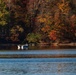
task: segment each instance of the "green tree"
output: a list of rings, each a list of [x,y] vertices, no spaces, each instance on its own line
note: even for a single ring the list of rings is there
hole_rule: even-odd
[[[5,25],[8,23],[9,11],[8,12],[7,7],[4,1],[5,0],[0,0],[0,25],[4,26]]]
[[[0,0],[0,39],[2,39],[6,40],[7,32],[8,32],[8,28],[9,16],[9,11],[5,2],[5,0]]]
[[[41,40],[42,36],[41,38],[42,35],[38,33],[30,33],[26,36],[28,37],[26,38],[29,43],[37,43]]]

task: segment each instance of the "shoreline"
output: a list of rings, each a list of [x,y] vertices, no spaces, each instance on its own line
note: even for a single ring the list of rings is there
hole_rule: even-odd
[[[45,49],[43,50],[48,49],[67,49],[68,47],[68,49],[72,48],[76,49],[76,42],[74,43],[75,42],[67,43],[59,43],[55,42],[57,43],[50,43],[52,44],[46,43],[42,43],[44,44],[39,43],[33,46],[32,47],[29,43],[28,49],[18,49],[18,44],[0,44],[0,50],[14,50],[12,51],[17,50],[30,50],[35,49],[33,50],[37,49],[40,50],[41,49]],[[22,45],[22,44],[21,43],[21,45]]]
[[[70,43],[52,43],[52,45],[57,46],[76,46],[76,43],[72,43],[74,42]]]

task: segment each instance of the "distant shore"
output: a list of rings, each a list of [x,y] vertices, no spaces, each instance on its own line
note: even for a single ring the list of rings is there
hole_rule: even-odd
[[[32,50],[39,49],[37,50],[42,49],[42,50],[45,49],[43,50],[48,49],[60,49],[58,48],[62,49],[63,47],[63,49],[68,48],[69,49],[70,48],[74,48],[75,50],[76,46],[76,41],[75,43],[73,42],[69,43],[50,43],[52,44],[46,43],[39,43],[35,45],[30,45],[30,43],[27,50]],[[18,50],[18,45],[22,45],[21,46],[25,44],[0,44],[0,50]],[[20,50],[22,50],[21,48]],[[23,50],[25,50],[24,48]]]
[[[72,43],[52,43],[52,45],[57,46],[76,46],[76,41],[75,43],[71,42]]]

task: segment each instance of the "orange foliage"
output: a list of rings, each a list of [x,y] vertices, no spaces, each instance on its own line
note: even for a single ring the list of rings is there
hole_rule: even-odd
[[[49,33],[49,38],[52,40],[56,40],[57,38],[56,32],[57,31],[53,30]]]
[[[47,26],[44,26],[41,30],[44,32],[48,32],[50,30],[50,26],[46,25]]]
[[[63,14],[67,14],[68,13],[70,9],[69,5],[69,1],[65,1],[63,0],[62,3],[58,3],[58,6],[60,10],[61,10]]]

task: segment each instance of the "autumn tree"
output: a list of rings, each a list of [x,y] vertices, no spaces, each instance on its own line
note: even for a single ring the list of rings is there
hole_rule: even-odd
[[[29,26],[29,18],[27,14],[27,3],[28,3],[28,0],[12,0],[12,4],[10,9],[10,15],[11,15],[11,23],[12,25],[11,25],[10,32],[12,31],[12,33],[10,33],[10,37],[12,37],[10,38],[12,40],[11,38],[13,38],[13,37],[19,40],[18,41],[23,41],[24,38],[26,37],[26,34],[27,34],[28,30],[27,30],[28,28],[27,27]],[[13,32],[17,32],[18,35],[17,36],[15,35],[16,33]],[[17,31],[20,30],[18,33]],[[16,39],[15,41],[17,41]],[[17,30],[17,29],[19,29]],[[16,29],[16,30],[15,29]],[[22,30],[21,30],[22,29]],[[12,30],[13,30],[13,31]],[[14,39],[13,40],[14,40]]]
[[[54,29],[56,31],[56,35],[58,35],[56,40],[63,40],[64,39],[64,40],[70,39],[70,32],[69,29],[70,29],[70,25],[68,21],[69,20],[70,12],[72,10],[70,9],[70,1],[67,0],[62,0],[57,3],[57,10],[55,11],[55,14],[54,14]],[[67,34],[69,34],[67,35]],[[69,35],[69,36],[68,36]]]
[[[2,0],[0,0],[0,25],[4,26],[5,25],[6,25],[8,21],[7,21],[9,13],[6,6],[5,2]]]
[[[7,39],[9,39],[14,42],[15,42],[19,41],[20,43],[24,41],[24,40],[35,42],[43,41],[44,42],[51,42],[51,41],[55,42],[59,41],[61,42],[66,40],[71,41],[75,41],[76,39],[76,1],[74,0],[4,0],[0,0],[0,11],[1,9],[0,14],[0,33],[3,33],[3,31],[2,27],[7,27],[4,29],[7,29],[9,34],[9,38]]]
[[[3,1],[5,0],[0,0],[0,38],[7,39],[5,37],[7,34],[7,28],[9,20],[9,10],[8,10],[5,2]]]

